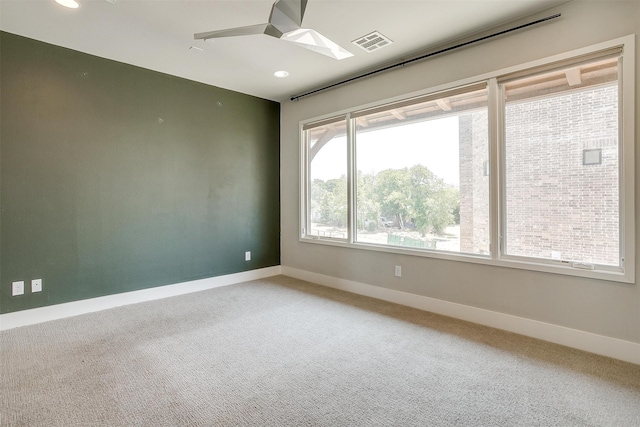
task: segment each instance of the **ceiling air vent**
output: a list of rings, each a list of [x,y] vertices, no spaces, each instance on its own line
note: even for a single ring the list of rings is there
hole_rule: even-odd
[[[393,43],[391,40],[377,31],[374,31],[351,42],[368,52],[372,52],[390,44]]]

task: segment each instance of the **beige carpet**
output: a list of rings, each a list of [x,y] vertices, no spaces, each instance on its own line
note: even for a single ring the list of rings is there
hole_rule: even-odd
[[[326,288],[282,276],[0,332],[1,358],[1,394],[0,404],[1,426],[252,426],[640,426],[640,366],[627,363],[424,312]]]

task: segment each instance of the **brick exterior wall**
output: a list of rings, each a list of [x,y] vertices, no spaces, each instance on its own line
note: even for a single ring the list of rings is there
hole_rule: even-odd
[[[585,261],[602,264],[619,265],[618,137],[617,86],[612,85],[573,91],[558,95],[511,103],[507,106],[506,131],[506,254]],[[476,120],[481,114],[476,113],[460,117],[461,197],[461,251],[479,253],[488,249],[488,176],[483,176],[482,163],[487,160],[486,131]],[[583,152],[589,149],[601,149],[601,164],[583,165]]]
[[[488,119],[487,110],[486,109],[459,116],[460,196],[460,250],[467,253],[484,254],[490,254],[489,205],[489,176],[485,172],[485,165],[488,160]]]

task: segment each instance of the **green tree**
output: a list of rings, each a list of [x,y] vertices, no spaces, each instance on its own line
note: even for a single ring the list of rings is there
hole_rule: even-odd
[[[416,229],[423,234],[430,232],[441,234],[446,227],[454,223],[454,211],[459,205],[459,190],[455,187],[447,184],[424,166],[416,165],[410,168],[396,169],[389,169],[381,172],[375,176],[375,197],[379,204],[382,215],[395,217],[402,229],[408,220],[412,221]]]
[[[347,223],[347,195],[346,176],[340,178],[324,181],[320,179],[314,179],[311,188],[311,208],[312,220],[322,224],[340,227],[345,227]]]
[[[357,202],[357,229],[376,229],[380,217],[394,218],[402,229],[409,221],[423,235],[428,232],[442,234],[447,226],[454,224],[459,220],[460,197],[458,188],[446,183],[422,165],[416,165],[410,168],[384,170],[374,175],[358,171],[356,196]],[[324,224],[339,227],[345,227],[347,223],[347,184],[346,177],[324,181],[317,179],[313,181],[311,191],[311,204],[312,220]]]
[[[320,179],[314,179],[311,185],[311,194],[310,207],[311,217],[312,221],[317,222],[322,222],[322,217],[324,216],[325,206],[326,204],[327,206],[325,182]]]
[[[454,211],[459,204],[459,190],[455,187],[446,183],[422,165],[415,165],[408,170],[410,177],[410,185],[413,189],[412,197],[414,210],[413,213],[415,220],[416,229],[423,233],[431,231],[437,234],[442,234],[447,226],[455,223]]]
[[[405,220],[407,219],[413,210],[411,204],[411,191],[407,167],[403,169],[389,169],[379,172],[374,179],[374,197],[380,207],[381,216],[395,218],[403,229]]]
[[[375,197],[374,189],[375,177],[373,174],[366,174],[361,171],[358,171],[358,180],[356,193],[357,203],[357,223],[358,229],[365,229],[371,231],[375,231],[378,227],[378,220],[381,215],[379,203]]]

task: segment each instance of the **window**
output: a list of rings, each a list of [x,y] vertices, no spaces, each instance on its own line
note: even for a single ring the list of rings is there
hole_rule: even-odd
[[[558,69],[507,80],[501,87],[505,101],[505,136],[504,141],[505,165],[504,254],[518,256],[579,263],[580,267],[592,269],[596,266],[621,267],[620,247],[619,110],[619,57],[615,53],[612,58],[599,58],[563,66]]]
[[[489,178],[483,175],[483,164],[488,159],[487,92],[486,83],[471,87],[433,95],[352,114],[355,121],[355,163],[357,172],[356,195],[356,242],[481,254],[489,254]]]
[[[308,215],[308,237],[347,239],[348,233],[347,150],[346,129],[346,122],[344,117],[310,125],[305,128],[305,136],[308,143],[308,162],[309,186]]]
[[[472,83],[473,79],[412,97],[351,110],[334,117],[302,123],[301,240],[320,243],[542,271],[633,283],[635,279],[634,178],[634,35],[490,74]]]

